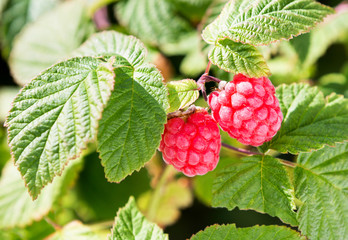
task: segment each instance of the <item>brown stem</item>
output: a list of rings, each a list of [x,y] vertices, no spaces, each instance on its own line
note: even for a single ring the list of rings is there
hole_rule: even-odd
[[[198,109],[193,105],[191,106],[185,111],[180,110],[173,112],[167,114],[167,120],[169,120],[173,118],[182,117],[184,117],[192,114],[196,112],[197,112]]]

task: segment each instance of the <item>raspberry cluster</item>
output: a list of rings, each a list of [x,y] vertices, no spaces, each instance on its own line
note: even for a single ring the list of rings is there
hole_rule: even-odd
[[[271,140],[280,128],[283,117],[282,113],[280,109],[278,100],[275,95],[275,88],[267,77],[256,78],[249,78],[241,74],[237,74],[232,81],[226,84],[224,90],[219,91],[215,91],[209,96],[208,101],[209,105],[212,110],[213,117],[224,131],[228,132],[231,137],[235,138],[242,143],[247,145],[260,146],[265,142]]]
[[[177,170],[182,172],[188,176],[203,175],[212,170],[215,169],[219,159],[219,154],[221,146],[221,139],[219,129],[216,123],[206,110],[203,109],[185,118],[173,118],[169,120],[165,126],[165,128],[159,149],[163,154],[163,158],[166,163],[174,166]]]

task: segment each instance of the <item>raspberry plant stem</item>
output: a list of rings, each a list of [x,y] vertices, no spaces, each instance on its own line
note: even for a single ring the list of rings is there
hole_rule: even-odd
[[[221,81],[220,79],[213,77],[209,75],[208,74],[210,68],[211,63],[209,62],[210,64],[208,64],[207,68],[204,74],[198,79],[197,84],[199,87],[202,93],[204,100],[207,101],[207,99],[208,101],[205,87],[205,83],[208,82],[213,82],[220,83]]]
[[[209,60],[208,64],[205,71],[205,74],[209,74],[209,73],[211,66],[211,61]]]
[[[262,155],[261,153],[249,151],[244,149],[234,147],[225,143],[221,143],[222,146],[229,149],[236,151],[243,154],[252,155]]]
[[[167,164],[165,168],[163,171],[159,181],[156,186],[151,198],[150,203],[147,210],[147,216],[150,221],[155,221],[158,208],[159,208],[160,201],[162,197],[165,190],[166,186],[169,181],[170,178],[174,175],[175,171],[175,170],[172,166],[168,165]]]
[[[234,147],[225,143],[221,143],[222,146],[229,149],[236,151],[243,154],[252,155],[263,155],[262,153],[254,152],[239,148]],[[297,166],[297,163],[289,161],[283,159],[279,159],[282,164],[287,167],[294,168]]]

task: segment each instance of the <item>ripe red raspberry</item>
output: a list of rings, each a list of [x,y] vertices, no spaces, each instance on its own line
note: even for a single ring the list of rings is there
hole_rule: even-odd
[[[214,119],[218,122],[220,126],[224,131],[228,132],[231,137],[235,138],[242,143],[247,145],[260,146],[265,142],[271,140],[280,128],[283,116],[279,106],[279,102],[275,95],[275,89],[269,79],[265,77],[257,78],[249,78],[241,74],[237,74],[232,81],[226,84],[224,90],[219,91],[215,91],[209,96],[208,103],[211,108]]]
[[[219,159],[219,154],[221,146],[221,139],[219,129],[216,122],[213,119],[207,112],[208,111],[202,109],[198,112],[191,115],[185,120],[182,118],[174,118],[169,120],[165,126],[164,132],[162,136],[162,140],[159,149],[162,152],[164,161],[168,164],[173,165],[177,170],[182,172],[188,176],[203,175],[212,170],[215,169]]]

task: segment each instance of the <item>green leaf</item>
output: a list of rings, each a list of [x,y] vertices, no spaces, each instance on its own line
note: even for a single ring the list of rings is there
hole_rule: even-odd
[[[86,7],[82,0],[74,0],[63,3],[56,8],[50,11],[31,24],[27,25],[16,39],[10,56],[9,63],[12,72],[15,79],[18,84],[23,85],[29,81],[45,69],[61,60],[66,59],[93,31],[93,25],[86,15]]]
[[[109,31],[96,34],[76,51],[76,55],[88,55],[93,56],[112,55],[120,57],[125,60],[115,65],[114,63],[116,76],[115,87],[111,97],[100,121],[100,126],[98,134],[98,150],[101,154],[102,164],[105,168],[106,177],[111,181],[119,182],[135,170],[139,170],[153,155],[159,144],[166,120],[166,110],[169,104],[168,102],[167,91],[162,82],[163,78],[158,70],[154,66],[143,63],[146,56],[143,44],[136,38],[117,33],[113,31]]]
[[[121,56],[125,59],[132,65],[135,67],[141,66],[143,64],[146,57],[146,49],[143,43],[136,38],[132,36],[128,36],[114,31],[104,31],[93,35],[79,48],[72,54],[75,56],[91,56],[95,57],[106,56]]]
[[[139,211],[136,206],[135,199],[131,197],[125,207],[119,210],[115,219],[115,223],[112,229],[112,233],[109,237],[110,240],[123,239],[151,240],[168,240],[167,234],[164,234],[162,230],[158,226],[153,223],[148,222],[145,218]]]
[[[277,88],[276,92],[284,118],[281,128],[275,137],[270,141],[260,147],[265,151],[268,149],[274,149],[281,152],[289,152],[295,154],[301,152],[307,152],[313,149],[319,149],[326,144],[331,145],[337,142],[341,142],[348,139],[348,100],[339,95],[333,93],[325,99],[323,93],[319,91],[317,87],[311,87],[305,84],[293,84],[291,85],[282,85]]]
[[[209,58],[213,64],[226,71],[236,73],[242,73],[250,76],[251,77],[258,77],[270,75],[270,71],[263,57],[259,51],[253,46],[245,44],[235,42],[229,39],[223,39],[217,41],[216,45],[209,53]]]
[[[121,0],[116,6],[116,15],[121,24],[127,28],[130,33],[138,37],[145,42],[154,45],[160,45],[165,43],[178,41],[181,36],[193,29],[185,19],[177,15],[174,6],[167,0],[145,0],[141,1],[135,0]]]
[[[43,218],[51,209],[53,204],[72,181],[76,177],[77,173],[81,167],[81,160],[73,160],[66,168],[62,176],[58,177],[42,191],[42,193],[34,202],[31,198],[18,171],[12,162],[8,162],[3,171],[0,181],[0,228],[12,228],[17,226],[22,227],[30,224],[34,221],[37,221]]]
[[[48,240],[66,240],[70,239],[79,240],[101,240],[90,228],[82,224],[81,222],[77,221],[73,221],[65,226],[61,229],[57,231],[57,232],[46,238]]]
[[[105,171],[106,176],[109,181],[119,182],[135,170],[139,170],[146,162],[150,160],[159,145],[166,121],[167,93],[165,88],[162,83],[162,77],[157,69],[150,65],[144,65],[135,69],[130,64],[126,67],[116,69],[115,92],[114,90],[100,120],[100,127],[98,133],[98,150],[100,154]]]
[[[329,147],[327,146],[320,150],[309,153],[301,153],[298,158],[298,165],[295,169],[295,181],[294,181],[296,197],[303,202],[298,211],[299,229],[310,239],[333,239],[337,240],[344,239],[348,236],[348,163],[348,143],[338,144],[335,147]]]
[[[111,67],[112,62],[105,63],[100,60],[89,57],[71,59],[53,66],[41,74],[23,88],[14,101],[6,123],[9,128],[9,141],[14,159],[33,198],[37,197],[43,187],[53,180],[54,176],[61,174],[68,160],[75,158],[80,154],[81,149],[86,146],[86,142],[91,140],[95,137],[99,117],[108,99],[114,83],[114,74]]]
[[[25,25],[36,20],[43,14],[52,9],[57,5],[60,0],[8,0],[7,3],[4,1],[0,1],[5,3],[3,6],[4,10],[3,10],[1,18],[1,32],[3,39],[4,37],[2,44],[5,45],[1,47],[9,48],[6,50],[10,50],[12,46],[13,40]]]
[[[195,102],[198,98],[199,97],[199,93],[197,84],[194,80],[188,79],[184,79],[186,80],[174,81],[168,82],[166,86],[167,86],[169,94],[169,101],[170,107],[167,112],[173,112],[179,109],[182,109],[190,105]]]
[[[232,0],[226,5],[218,18],[212,23],[205,28],[202,35],[205,41],[210,44],[215,44],[218,40],[227,38],[237,42],[247,43],[254,45],[266,45],[279,40],[288,39],[300,34],[308,31],[318,23],[322,21],[324,17],[333,12],[331,8],[320,4],[312,0],[248,0]]]
[[[291,240],[305,240],[305,237],[301,237],[299,233],[289,228],[281,226],[257,226],[245,228],[236,228],[235,224],[230,224],[228,225],[214,225],[207,228],[203,231],[199,232],[190,239],[193,240],[208,240],[213,239],[248,240],[254,239],[275,240],[284,240],[282,239]]]
[[[315,29],[309,33],[294,39],[291,42],[297,51],[299,55],[300,59],[305,67],[311,66],[323,55],[324,55],[330,45],[336,42],[342,41],[347,37],[348,27],[348,12],[346,8],[345,10],[341,11],[327,19]]]
[[[244,210],[251,209],[268,214],[272,216],[276,216],[285,222],[294,226],[298,224],[295,215],[294,191],[291,185],[286,171],[278,159],[265,155],[267,156],[256,156],[243,158],[241,162],[234,163],[218,172],[214,181],[212,205],[215,207],[225,207],[229,209],[233,209],[237,207]]]

